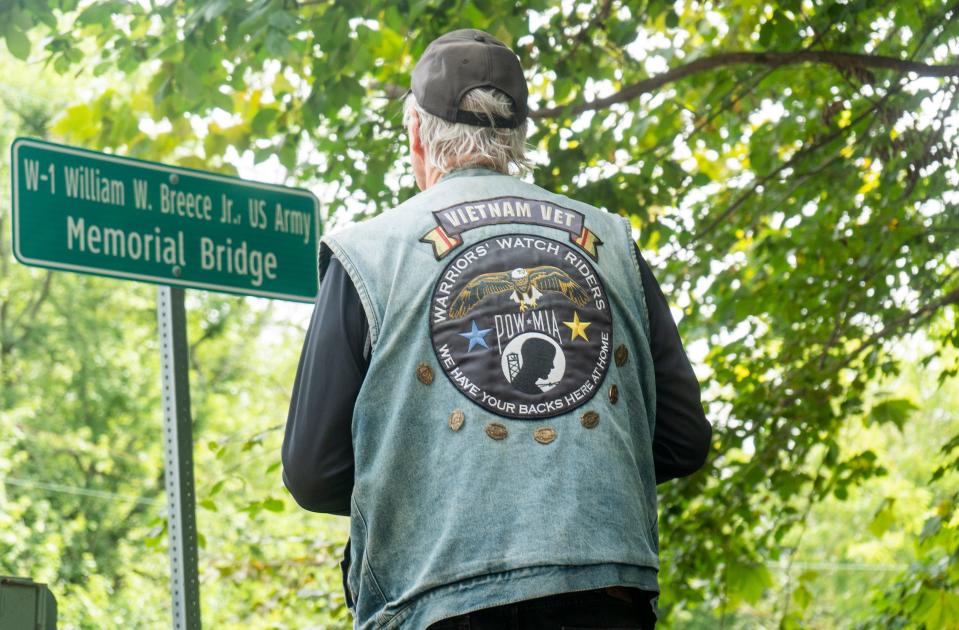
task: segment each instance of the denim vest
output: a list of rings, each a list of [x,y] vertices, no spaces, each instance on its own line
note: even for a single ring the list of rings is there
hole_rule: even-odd
[[[357,628],[424,628],[441,619],[484,608],[559,593],[622,585],[658,592],[657,502],[651,445],[654,430],[655,388],[646,305],[628,220],[485,168],[455,171],[396,208],[321,240],[319,267],[321,278],[331,255],[336,255],[355,285],[368,320],[372,357],[351,421],[356,475],[351,504],[351,531],[345,566],[347,594]]]

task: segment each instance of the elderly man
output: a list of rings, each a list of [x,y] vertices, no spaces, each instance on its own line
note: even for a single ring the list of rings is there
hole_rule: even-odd
[[[630,222],[580,201],[555,194],[510,175],[526,172],[527,85],[517,56],[485,31],[466,29],[446,34],[431,43],[415,67],[404,116],[416,182],[423,192],[377,217],[323,239],[319,259],[321,287],[297,374],[282,452],[286,486],[304,509],[351,516],[350,536],[342,566],[347,600],[358,628],[652,628],[656,623],[659,568],[656,484],[697,471],[705,461],[712,431],[700,403],[700,391],[660,288],[632,240]]]

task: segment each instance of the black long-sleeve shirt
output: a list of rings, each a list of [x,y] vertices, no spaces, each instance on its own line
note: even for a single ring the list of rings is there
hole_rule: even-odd
[[[284,483],[301,506],[307,510],[349,516],[354,475],[351,426],[354,405],[369,364],[368,322],[356,289],[340,263],[333,257],[326,271],[306,337],[295,380],[282,450]],[[702,467],[708,454],[712,431],[702,408],[699,384],[690,364],[661,288],[636,248],[648,311],[656,387],[656,418],[652,448],[657,484],[693,473]]]

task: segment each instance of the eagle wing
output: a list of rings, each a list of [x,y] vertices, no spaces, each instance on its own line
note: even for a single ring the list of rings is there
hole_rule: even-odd
[[[541,291],[553,291],[562,293],[569,300],[579,306],[584,306],[590,301],[589,293],[564,271],[554,266],[540,266],[528,270],[530,282]]]
[[[481,301],[487,297],[515,290],[514,284],[510,278],[510,271],[482,274],[470,280],[454,299],[448,310],[449,315],[452,319],[457,319],[466,315]]]

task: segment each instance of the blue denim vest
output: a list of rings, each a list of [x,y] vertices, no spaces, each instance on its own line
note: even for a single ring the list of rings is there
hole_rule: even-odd
[[[352,430],[355,465],[347,587],[356,628],[424,628],[439,620],[475,610],[558,593],[622,585],[658,592],[657,502],[651,444],[654,430],[655,388],[646,306],[628,220],[491,170],[469,169],[451,172],[431,188],[379,216],[322,239],[319,265],[321,278],[331,255],[336,255],[354,283],[368,318],[371,348],[370,365],[353,413]]]

